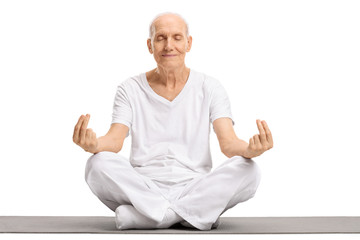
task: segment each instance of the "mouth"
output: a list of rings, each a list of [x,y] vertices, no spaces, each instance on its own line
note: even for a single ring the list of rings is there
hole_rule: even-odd
[[[166,57],[175,57],[177,55],[175,54],[164,54],[161,56]]]

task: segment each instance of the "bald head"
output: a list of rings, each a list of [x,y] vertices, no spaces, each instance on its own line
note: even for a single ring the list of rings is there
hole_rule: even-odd
[[[180,15],[173,13],[163,13],[154,18],[150,25],[149,34],[149,39],[147,39],[147,44],[149,52],[153,54],[154,58],[157,63],[158,67],[168,70],[178,68],[183,68],[185,65],[185,57],[186,53],[190,51],[192,44],[192,38],[189,34],[188,30],[188,26],[186,22]]]
[[[157,23],[165,21],[181,21],[184,26],[185,33],[188,38],[189,34],[189,28],[187,23],[183,17],[177,13],[165,12],[166,13],[162,13],[156,16],[151,23],[149,29],[149,37],[152,41],[156,31]]]

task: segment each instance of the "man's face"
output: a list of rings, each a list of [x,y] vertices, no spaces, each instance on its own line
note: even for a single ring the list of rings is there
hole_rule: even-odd
[[[186,25],[181,18],[173,15],[164,15],[155,20],[154,24],[155,26],[155,32],[152,41],[148,38],[148,46],[150,53],[154,54],[155,60],[159,66],[169,69],[176,68],[185,65],[185,58],[186,52],[190,51],[192,40],[191,36],[189,37],[186,36]]]

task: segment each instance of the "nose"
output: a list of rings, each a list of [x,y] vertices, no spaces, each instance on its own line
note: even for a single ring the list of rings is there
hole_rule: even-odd
[[[173,40],[172,42],[171,38],[168,38],[166,42],[165,49],[166,51],[170,51],[173,50]]]

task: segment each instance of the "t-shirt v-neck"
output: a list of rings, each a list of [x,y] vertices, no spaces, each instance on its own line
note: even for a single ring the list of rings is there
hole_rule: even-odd
[[[129,161],[136,171],[157,182],[173,186],[173,184],[182,184],[200,175],[210,172],[212,165],[212,160],[209,140],[211,128],[210,124],[215,120],[222,117],[232,118],[229,98],[224,88],[217,79],[191,69],[188,79],[180,93],[171,101],[155,93],[147,81],[145,72],[125,80],[118,86],[114,101],[112,123],[119,123],[129,127],[128,137],[131,133],[131,150]]]
[[[141,75],[141,79],[145,88],[149,91],[151,96],[167,105],[173,105],[184,97],[188,91],[192,82],[192,71],[190,68],[190,72],[187,81],[184,86],[183,88],[175,98],[171,101],[162,96],[161,96],[155,92],[149,84],[146,77],[146,73],[142,73]]]

